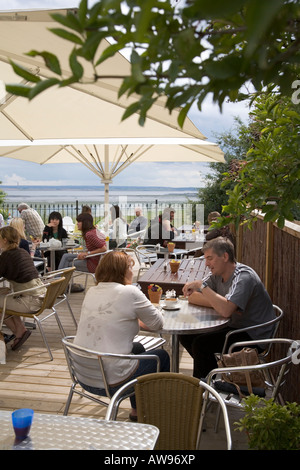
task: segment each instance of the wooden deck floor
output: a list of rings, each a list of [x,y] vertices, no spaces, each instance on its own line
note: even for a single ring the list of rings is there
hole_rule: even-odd
[[[60,331],[53,316],[45,321],[43,325],[54,358],[51,362],[38,329],[32,330],[32,334],[25,344],[17,351],[12,351],[8,344],[6,365],[0,365],[0,410],[12,410],[25,407],[33,408],[35,412],[46,413],[63,414],[64,407],[68,396],[71,381],[62,346]],[[95,404],[91,401],[78,396],[74,395],[68,415],[98,418],[105,418],[106,407]],[[75,335],[75,327],[65,301],[57,309],[67,335]],[[224,448],[223,428],[219,433],[205,433],[203,445],[207,448],[217,449]],[[69,298],[75,317],[79,320],[81,306],[85,293],[72,293]],[[180,372],[192,376],[192,360],[186,352],[181,349],[180,358]],[[118,416],[118,420],[128,420],[130,404],[129,400],[125,400],[122,404]],[[77,278],[76,282],[83,282],[83,279]],[[167,350],[169,347],[169,341],[167,341]],[[211,419],[214,420],[214,412]]]
[[[38,412],[55,413],[63,413],[68,394],[71,381],[61,342],[61,336],[55,318],[51,317],[42,323],[54,358],[51,362],[38,328],[33,330],[30,337],[19,350],[13,352],[8,344],[7,351],[6,364],[0,366],[0,409],[10,410],[21,407],[29,407],[34,409]],[[106,409],[74,395],[69,414],[84,416],[99,416],[104,417]],[[76,331],[66,303],[64,301],[57,309],[64,328],[67,335],[74,335]],[[79,320],[81,306],[85,293],[72,293],[69,298],[75,318]],[[186,353],[181,355],[180,371],[191,375],[192,367],[191,360]],[[75,282],[83,283],[84,279],[77,278]],[[129,401],[127,404],[129,409]]]

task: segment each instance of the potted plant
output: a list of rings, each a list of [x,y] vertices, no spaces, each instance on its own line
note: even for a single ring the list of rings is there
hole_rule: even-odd
[[[244,399],[244,406],[245,416],[235,423],[238,427],[234,430],[246,431],[248,435],[250,449],[265,450],[300,450],[300,404],[294,403],[287,403],[283,406],[275,402],[274,399],[267,399],[252,395]]]
[[[152,303],[159,303],[163,292],[161,287],[155,284],[150,284],[148,287],[148,294],[149,298]]]

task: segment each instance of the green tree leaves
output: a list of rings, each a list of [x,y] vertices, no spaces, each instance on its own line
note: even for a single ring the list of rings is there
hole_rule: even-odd
[[[231,214],[231,220],[238,226],[240,222],[249,223],[253,218],[254,211],[259,210],[264,216],[264,222],[277,222],[278,227],[283,228],[285,220],[293,220],[300,217],[300,159],[299,155],[300,133],[300,106],[291,104],[290,98],[280,96],[274,93],[268,93],[258,98],[251,113],[251,122],[249,126],[251,145],[246,155],[245,165],[241,166],[235,178],[236,184],[233,190],[228,190],[228,204],[224,207],[224,211]],[[232,182],[232,175],[228,174],[224,184]]]

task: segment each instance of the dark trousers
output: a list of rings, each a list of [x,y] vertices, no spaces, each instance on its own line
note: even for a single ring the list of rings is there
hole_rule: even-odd
[[[229,328],[223,328],[222,330],[198,335],[180,335],[179,338],[180,342],[194,360],[193,371],[193,376],[200,379],[205,378],[211,370],[217,367],[217,363],[214,354],[222,351],[227,332],[233,330]],[[251,339],[247,333],[243,332],[232,335],[228,344],[229,345],[241,341],[249,341]]]

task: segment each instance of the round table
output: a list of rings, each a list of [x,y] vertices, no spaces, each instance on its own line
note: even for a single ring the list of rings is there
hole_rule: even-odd
[[[172,346],[171,369],[172,372],[179,372],[179,340],[178,335],[204,333],[210,331],[214,331],[223,328],[229,322],[229,318],[224,318],[213,309],[208,307],[203,307],[190,304],[187,299],[178,299],[177,310],[169,310],[162,308],[165,304],[164,300],[160,300],[160,307],[162,311],[164,319],[164,324],[163,329],[159,331],[162,334],[172,334]]]

